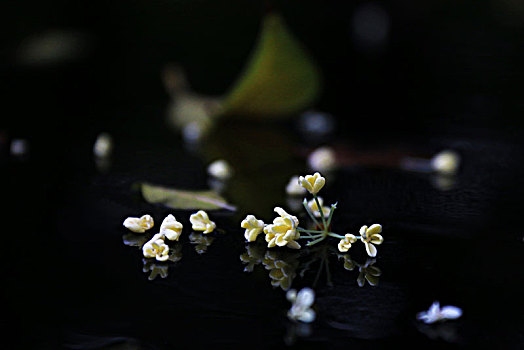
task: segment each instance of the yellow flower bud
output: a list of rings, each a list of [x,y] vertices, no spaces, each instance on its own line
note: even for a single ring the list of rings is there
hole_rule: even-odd
[[[139,218],[131,217],[130,217],[126,219],[125,220],[123,224],[124,226],[133,232],[138,233],[143,233],[147,230],[151,229],[154,225],[154,221],[152,217],[149,215],[145,215]]]
[[[205,211],[201,210],[196,213],[192,214],[190,217],[190,221],[192,225],[192,229],[196,231],[203,231],[204,235],[211,232],[216,228],[216,224],[212,221],[210,220],[208,215]]]
[[[308,175],[304,177],[302,176],[299,177],[299,184],[312,194],[315,195],[321,190],[325,183],[325,178],[320,175],[321,174],[317,172],[313,175]]]
[[[247,241],[252,242],[256,240],[257,236],[261,233],[264,228],[264,222],[261,220],[257,220],[255,216],[251,215],[249,215],[241,222],[241,227],[245,229],[245,237]]]
[[[163,221],[160,228],[160,234],[163,234],[167,239],[172,240],[178,241],[182,231],[183,227],[183,225],[179,222],[176,219],[173,215],[169,214]]]

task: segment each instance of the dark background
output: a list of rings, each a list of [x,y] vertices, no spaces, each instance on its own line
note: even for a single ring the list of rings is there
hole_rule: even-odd
[[[223,94],[238,76],[255,42],[261,19],[269,5],[255,1],[136,1],[44,2],[3,2],[0,6],[0,93],[3,109],[0,123],[4,212],[3,327],[8,332],[5,342],[21,348],[124,348],[165,349],[177,346],[280,347],[291,324],[284,315],[289,305],[280,289],[271,289],[267,272],[259,265],[252,274],[245,273],[238,257],[245,250],[239,222],[259,201],[236,203],[241,211],[233,215],[222,212],[214,213],[218,226],[230,234],[218,235],[206,254],[197,255],[186,237],[182,239],[184,259],[170,268],[169,277],[150,282],[142,271],[141,251],[122,244],[122,219],[148,211],[158,224],[171,211],[188,227],[189,212],[173,211],[146,203],[132,189],[135,182],[146,181],[181,188],[206,188],[205,167],[208,159],[185,149],[178,135],[165,128],[165,110],[169,100],[160,76],[167,63],[178,62],[184,67],[194,91],[207,94]],[[382,223],[386,241],[379,249],[377,264],[384,272],[379,286],[359,288],[355,282],[358,271],[349,272],[332,256],[334,288],[321,281],[316,289],[318,318],[310,337],[297,340],[300,347],[383,348],[397,345],[519,348],[523,345],[521,200],[523,111],[524,5],[515,0],[497,1],[393,1],[389,2],[337,1],[275,1],[270,7],[281,12],[291,30],[319,64],[324,76],[324,92],[314,108],[333,114],[338,125],[332,140],[344,148],[386,153],[398,149],[427,157],[444,148],[457,149],[464,161],[453,190],[441,191],[432,186],[431,177],[388,167],[343,167],[330,177],[324,195],[327,201],[341,203],[336,223],[340,232],[353,232],[364,223]],[[82,44],[75,57],[57,62],[24,62],[21,48],[31,37],[54,30],[76,33]],[[464,308],[464,317],[450,326],[459,336],[433,340],[418,329],[414,316],[436,300]],[[365,46],[354,34],[355,15],[370,4],[387,15],[387,37],[380,45]],[[116,146],[109,172],[99,172],[92,157],[92,143],[102,130],[114,135]],[[294,154],[272,181],[282,189],[290,175],[306,172],[304,159]],[[9,155],[8,144],[14,138],[28,139],[31,147],[28,156],[20,160]],[[250,167],[238,164],[239,172],[258,181],[270,171],[265,163]],[[260,202],[278,204],[285,200],[283,193],[261,193]],[[293,287],[310,286],[315,274],[310,272]],[[310,146],[294,132],[290,138],[302,148]],[[256,131],[277,138],[282,135],[270,128]],[[362,250],[351,254],[359,263],[366,260]],[[260,215],[268,222],[272,206],[268,205]],[[239,150],[242,140],[223,149]]]

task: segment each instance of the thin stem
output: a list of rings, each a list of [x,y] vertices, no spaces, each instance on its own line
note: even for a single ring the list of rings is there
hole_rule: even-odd
[[[322,237],[326,236],[322,234],[319,235],[305,236],[298,237],[300,238],[297,239],[313,239],[321,237]]]
[[[314,199],[317,205],[318,210],[321,216],[321,217],[324,227],[325,230],[328,230],[328,228],[324,214],[321,206],[317,196],[316,195],[312,195],[314,196]]]
[[[344,239],[345,237],[346,236],[339,235],[335,233],[331,232],[329,232],[328,235],[335,238]]]
[[[310,230],[304,229],[299,227],[299,228],[296,229],[300,232],[313,233],[325,233],[325,231],[323,230]]]
[[[323,235],[323,236],[319,238],[314,240],[307,243],[306,246],[310,246],[322,241],[323,240],[327,237]]]
[[[331,204],[331,208],[327,222],[328,227],[325,228],[327,229],[331,223],[333,214],[335,210],[337,207],[338,202],[336,203],[332,205]]]
[[[315,223],[318,226],[320,226],[319,222],[317,220],[314,216],[312,212],[310,210],[307,204],[307,201],[305,197],[303,203],[303,205],[306,210],[306,211],[310,217]]]

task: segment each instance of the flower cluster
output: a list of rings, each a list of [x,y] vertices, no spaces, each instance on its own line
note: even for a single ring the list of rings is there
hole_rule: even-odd
[[[169,246],[165,243],[165,239],[172,241],[178,241],[181,235],[183,228],[183,224],[177,221],[173,215],[169,214],[163,221],[160,227],[159,233],[156,234],[142,246],[143,256],[147,258],[154,258],[158,261],[164,262],[168,260],[170,251]],[[201,210],[189,216],[193,231],[201,231],[205,234],[212,232],[216,228],[216,224],[211,220],[205,211]],[[130,230],[136,233],[143,233],[147,230],[151,229],[154,225],[154,219],[149,215],[145,215],[139,218],[130,217],[125,220],[123,225]],[[137,243],[130,241],[128,244],[125,238],[124,242],[129,245],[141,245],[143,239],[134,239]]]
[[[286,192],[291,195],[296,195],[309,192],[314,198],[310,200],[304,199],[303,205],[307,213],[313,222],[314,229],[307,229],[299,227],[299,221],[297,217],[288,213],[280,207],[275,207],[274,211],[279,215],[274,219],[272,224],[266,224],[252,215],[248,215],[241,223],[241,227],[245,229],[245,237],[247,242],[254,242],[259,234],[263,232],[269,248],[277,246],[281,247],[285,246],[295,249],[300,249],[301,245],[296,241],[300,239],[310,240],[305,246],[310,246],[318,243],[329,237],[339,238],[338,248],[339,252],[347,252],[358,239],[365,245],[367,254],[371,257],[376,257],[377,249],[375,245],[379,245],[383,242],[383,238],[380,234],[382,230],[382,225],[374,224],[369,227],[365,225],[360,228],[360,237],[352,234],[339,235],[331,231],[331,221],[337,205],[324,206],[324,200],[317,195],[326,183],[326,179],[318,172],[312,175],[300,176],[293,177],[286,187]]]

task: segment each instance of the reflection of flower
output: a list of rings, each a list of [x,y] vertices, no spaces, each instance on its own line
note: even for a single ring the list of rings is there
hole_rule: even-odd
[[[286,193],[291,196],[298,196],[303,195],[306,191],[307,190],[298,183],[299,179],[299,177],[297,176],[293,176],[290,180],[286,187]]]
[[[313,290],[309,288],[304,288],[297,293],[297,291],[293,289],[288,291],[286,295],[287,299],[292,302],[292,306],[288,312],[287,317],[292,320],[296,320],[307,323],[310,323],[314,321],[316,316],[315,311],[310,307],[314,304],[315,294]]]
[[[151,240],[144,244],[143,249],[142,247],[144,257],[149,258],[155,258],[159,261],[164,261],[168,260],[169,256],[169,245],[165,244],[163,239],[159,238],[155,239],[156,235]]]
[[[196,231],[202,231],[206,234],[211,232],[216,228],[216,224],[212,221],[210,220],[208,215],[205,211],[201,210],[198,211],[198,212],[191,215],[190,217],[190,221],[192,225],[192,229]]]
[[[159,264],[147,259],[143,259],[143,271],[144,273],[151,272],[148,278],[148,279],[152,281],[153,280],[158,276],[162,278],[166,278],[168,275],[168,265],[161,263]]]
[[[148,241],[147,236],[142,235],[138,235],[131,233],[127,233],[122,236],[122,237],[124,244],[128,246],[132,246],[141,247],[144,243]]]
[[[379,224],[374,224],[369,227],[369,229],[367,225],[362,226],[360,230],[361,240],[365,245],[367,252],[370,257],[375,257],[377,253],[377,250],[374,244],[379,245],[383,242],[383,237],[379,234],[382,230],[382,226]]]
[[[371,286],[377,286],[379,282],[379,277],[382,273],[378,267],[372,266],[376,261],[375,259],[367,259],[365,264],[359,266],[359,275],[357,279],[357,284],[362,288],[365,284],[366,279]]]
[[[298,181],[301,186],[303,187],[312,194],[315,195],[321,190],[325,183],[325,178],[320,175],[317,171],[314,175],[300,176]]]
[[[307,204],[309,208],[312,212],[315,217],[321,217],[321,215],[317,204],[315,200],[311,199]],[[323,200],[321,197],[317,197],[319,203],[322,209],[322,211],[324,215],[324,217],[328,217],[330,213],[331,209],[330,207],[323,206]]]
[[[192,232],[189,236],[190,242],[195,245],[195,250],[198,254],[202,254],[207,251],[208,245],[209,247],[212,243],[214,239],[213,237],[205,236],[203,234]]]
[[[276,246],[274,245],[283,246],[287,246],[298,250],[301,246],[296,241],[301,235],[297,232],[298,222],[299,224],[297,217],[289,214],[283,209],[279,207],[277,207],[273,210],[281,216],[274,219],[273,224],[268,225],[264,228],[265,238],[269,248]]]
[[[167,239],[172,240],[178,241],[182,231],[183,227],[183,225],[179,222],[176,219],[173,215],[169,214],[163,221],[160,228],[160,233],[164,235]]]
[[[356,242],[358,240],[357,239],[354,235],[350,234],[346,234],[343,239],[341,239],[338,245],[338,250],[341,252],[347,252],[351,246],[351,244]]]
[[[459,318],[462,314],[462,310],[460,308],[453,306],[445,306],[441,308],[439,302],[435,301],[431,306],[428,311],[421,312],[417,314],[417,319],[422,321],[427,324],[436,323],[434,322],[442,321]]]
[[[127,228],[133,232],[138,233],[142,233],[150,229],[154,226],[154,222],[153,218],[149,215],[144,215],[143,217],[137,218],[133,217],[129,217],[124,221],[123,225]]]
[[[263,260],[263,264],[267,270],[270,270],[269,275],[272,280],[271,283],[273,287],[280,287],[284,290],[288,290],[291,286],[292,282],[296,275],[295,271],[298,265],[298,261],[292,258],[290,259],[280,259],[280,255],[276,252],[268,251],[265,255]]]
[[[252,242],[256,240],[257,236],[261,233],[264,228],[264,222],[261,220],[257,220],[255,216],[251,215],[247,215],[247,216],[241,223],[241,227],[245,229],[245,235],[244,235],[247,241]]]
[[[356,265],[357,265],[351,258],[348,254],[343,254],[345,255],[340,254],[342,255],[339,255],[339,259],[342,258],[344,259],[344,269],[348,270],[349,271],[353,271]]]
[[[261,263],[264,257],[265,249],[263,246],[255,245],[246,245],[246,252],[240,255],[240,259],[243,263],[247,264],[243,271],[248,272],[252,272],[255,265],[257,265]]]

